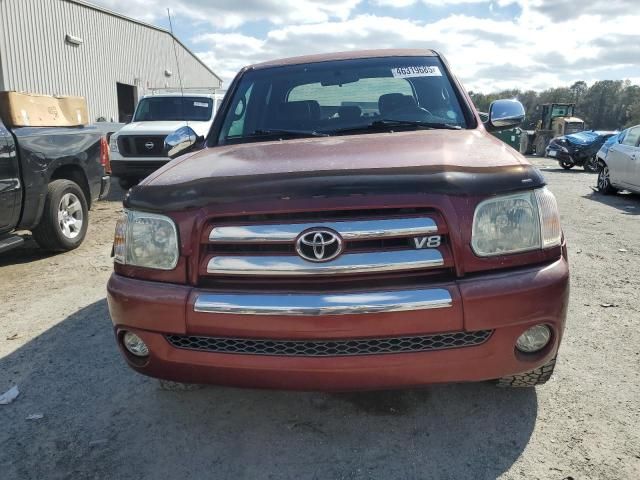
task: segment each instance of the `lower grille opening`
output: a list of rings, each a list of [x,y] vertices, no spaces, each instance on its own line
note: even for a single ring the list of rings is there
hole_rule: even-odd
[[[334,340],[279,340],[236,338],[170,335],[165,336],[170,344],[177,348],[221,353],[278,356],[321,357],[370,355],[421,352],[466,347],[479,345],[487,341],[492,333],[491,329],[471,332],[457,332],[416,336]]]

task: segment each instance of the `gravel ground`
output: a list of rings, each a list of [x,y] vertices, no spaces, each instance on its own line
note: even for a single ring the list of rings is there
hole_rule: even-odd
[[[343,394],[294,393],[210,387],[193,392],[175,393],[158,390],[156,382],[127,369],[114,344],[105,299],[105,285],[111,270],[110,248],[121,192],[114,192],[109,201],[99,203],[92,212],[87,241],[76,251],[54,256],[42,255],[32,244],[0,256],[0,394],[16,384],[22,393],[11,405],[0,405],[0,479],[114,478],[407,479],[489,478],[522,479],[640,479],[640,225],[640,197],[627,194],[607,198],[591,191],[596,177],[581,170],[562,171],[552,161],[533,159],[543,170],[559,201],[569,248],[572,273],[572,295],[566,334],[555,376],[547,385],[536,389],[500,390],[484,383],[437,386],[414,391]]]

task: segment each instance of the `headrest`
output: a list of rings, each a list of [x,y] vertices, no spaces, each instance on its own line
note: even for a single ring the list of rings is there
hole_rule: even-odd
[[[316,120],[320,119],[321,113],[320,106],[317,101],[307,100],[309,101],[293,101],[280,104],[278,108],[278,116],[280,119],[284,119],[292,121],[301,121]]]
[[[398,93],[391,93],[389,94],[385,94],[379,97],[378,105],[380,114],[383,116],[392,112],[400,110],[408,110],[417,108],[417,103],[414,97],[410,95],[405,95]]]
[[[338,109],[338,114],[341,119],[350,121],[359,119],[361,117],[362,111],[360,107],[356,105],[350,105],[348,106],[340,106]]]

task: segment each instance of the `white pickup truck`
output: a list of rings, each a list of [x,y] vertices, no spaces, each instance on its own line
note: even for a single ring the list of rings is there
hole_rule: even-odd
[[[143,96],[136,107],[132,122],[127,124],[110,137],[110,146],[112,175],[117,177],[122,188],[126,190],[171,160],[164,154],[164,141],[167,135],[184,126],[188,126],[194,130],[198,136],[205,137],[209,131],[219,104],[224,94],[216,92],[206,93],[195,93],[186,89],[184,93],[178,92],[166,92]]]

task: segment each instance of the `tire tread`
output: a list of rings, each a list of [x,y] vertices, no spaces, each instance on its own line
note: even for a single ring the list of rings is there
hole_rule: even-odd
[[[83,242],[87,229],[87,224],[89,219],[87,202],[83,191],[75,182],[64,179],[58,179],[48,183],[46,197],[42,215],[40,222],[32,231],[33,238],[42,249],[55,252],[59,252],[68,251],[76,248]],[[83,226],[84,230],[79,236],[79,241],[73,242],[66,241],[61,238],[57,221],[57,205],[64,192],[71,188],[74,190],[73,192],[79,199],[82,205],[85,225]]]
[[[497,385],[500,387],[513,388],[532,387],[546,383],[551,377],[554,371],[556,361],[556,357],[555,357],[546,364],[536,369],[520,374],[504,377],[497,380]]]

